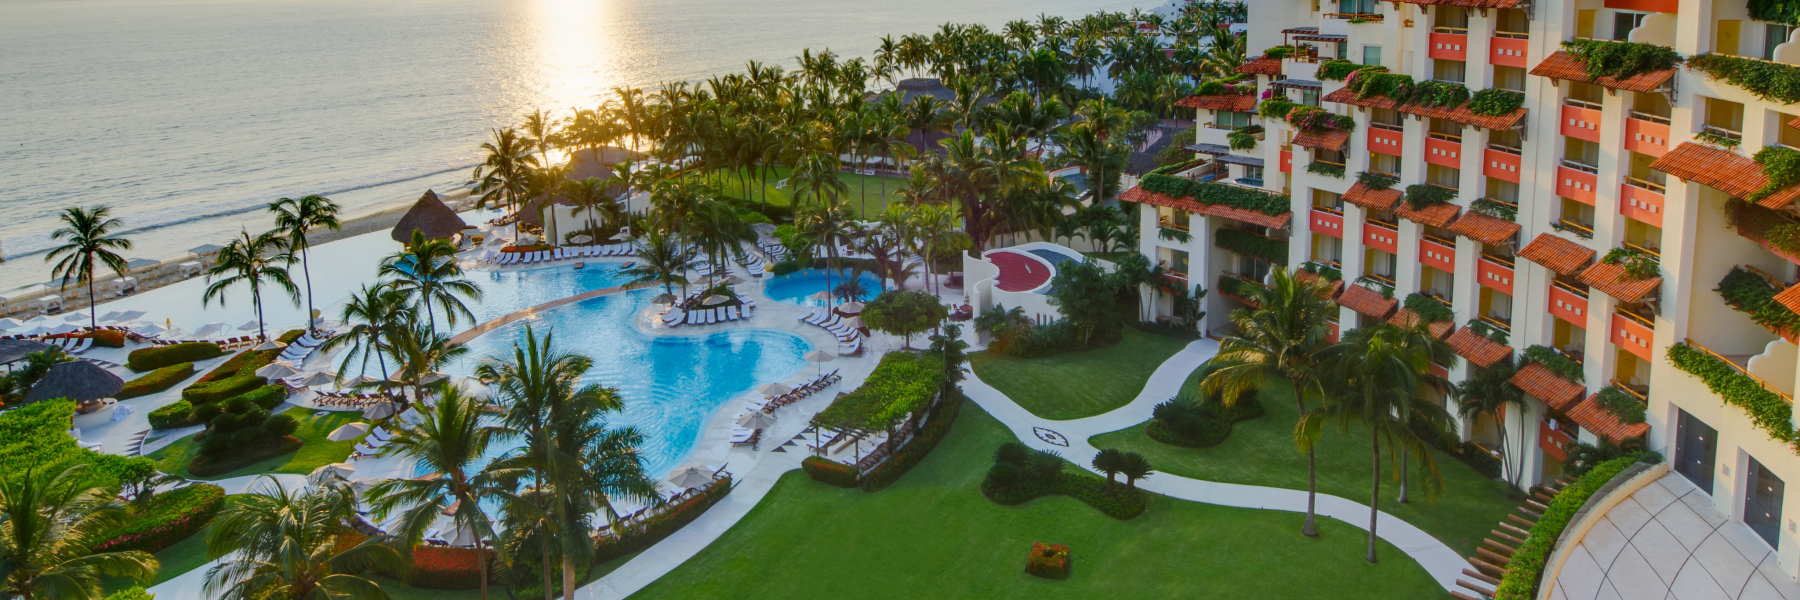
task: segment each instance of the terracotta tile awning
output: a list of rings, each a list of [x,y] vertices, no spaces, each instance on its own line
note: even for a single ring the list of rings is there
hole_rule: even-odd
[[[1796,313],[1800,313],[1800,283],[1775,295],[1772,299]]]
[[[1369,317],[1379,319],[1385,319],[1393,314],[1398,303],[1396,299],[1384,298],[1381,293],[1360,285],[1347,285],[1336,301],[1342,306]]]
[[[1739,198],[1745,198],[1767,183],[1760,166],[1753,160],[1730,151],[1692,142],[1684,142],[1652,163],[1649,167],[1684,180],[1699,183]],[[1793,203],[1800,195],[1800,186],[1794,186],[1772,194],[1758,201],[1758,205],[1772,209],[1781,209]]]
[[[1659,289],[1662,278],[1656,277],[1640,281],[1624,278],[1625,270],[1622,266],[1600,262],[1592,265],[1582,272],[1578,278],[1581,282],[1626,304],[1641,302]]]
[[[1273,216],[1258,212],[1219,205],[1203,204],[1188,198],[1177,198],[1145,190],[1140,187],[1134,187],[1118,195],[1119,201],[1148,204],[1175,208],[1198,214],[1228,218],[1275,229],[1285,229],[1292,215],[1289,213]]]
[[[1295,136],[1292,144],[1304,147],[1321,150],[1342,150],[1347,144],[1351,136],[1349,132],[1334,130],[1327,130],[1320,133],[1302,132]]]
[[[1258,101],[1255,94],[1222,94],[1224,95],[1200,96],[1190,96],[1176,102],[1176,106],[1185,108],[1242,112],[1251,112],[1255,110]]]
[[[1566,380],[1538,362],[1531,362],[1516,373],[1509,381],[1515,386],[1543,402],[1551,408],[1558,411],[1566,411],[1583,398],[1585,386]]]
[[[1400,1],[1413,4],[1426,5],[1459,6],[1473,8],[1514,8],[1520,5],[1523,0],[1398,0]]]
[[[1277,76],[1281,73],[1281,60],[1273,58],[1265,58],[1260,56],[1256,58],[1248,60],[1235,70],[1238,73]]]
[[[1328,281],[1327,293],[1327,297],[1334,300],[1341,294],[1345,287],[1345,282],[1340,279],[1335,281]],[[1299,271],[1295,273],[1295,278],[1305,281],[1323,280],[1322,276],[1316,274],[1303,271]]]
[[[1358,100],[1356,92],[1346,86],[1323,96],[1322,101],[1339,103],[1369,108],[1394,109],[1407,114],[1450,120],[1461,124],[1495,130],[1507,130],[1517,126],[1527,113],[1527,109],[1521,108],[1505,115],[1495,116],[1478,115],[1469,110],[1465,104],[1454,107],[1426,107],[1403,103],[1385,96],[1371,96]]]
[[[1463,326],[1446,341],[1458,355],[1474,364],[1486,368],[1508,358],[1512,351],[1511,347],[1496,342],[1476,332],[1469,327]]]
[[[1370,108],[1393,109],[1399,106],[1399,102],[1385,96],[1375,95],[1359,100],[1355,91],[1348,87],[1344,87],[1322,96],[1321,101],[1353,105]]]
[[[1518,252],[1519,256],[1548,268],[1562,275],[1575,275],[1596,255],[1594,251],[1574,242],[1550,233],[1542,233]]]
[[[1787,124],[1789,127],[1800,128],[1800,118],[1796,118],[1793,120],[1788,122]]]
[[[1447,228],[1455,234],[1491,245],[1502,245],[1514,239],[1521,226],[1516,223],[1475,212],[1468,212]]]
[[[1650,92],[1663,87],[1674,77],[1676,68],[1641,73],[1622,79],[1608,76],[1590,79],[1584,62],[1565,51],[1557,51],[1532,69],[1529,74],[1555,79],[1585,82],[1613,89],[1640,92]]]
[[[1391,188],[1384,190],[1371,190],[1366,185],[1359,181],[1343,194],[1342,199],[1346,202],[1368,210],[1380,212],[1392,210],[1401,199],[1403,194],[1400,190]]]
[[[1407,308],[1400,308],[1387,322],[1399,327],[1406,328],[1416,325],[1419,319],[1416,313]],[[1427,326],[1435,338],[1442,339],[1446,338],[1455,328],[1454,323],[1447,321],[1432,322]]]
[[[1417,210],[1412,209],[1409,204],[1403,202],[1396,208],[1396,213],[1399,217],[1432,227],[1447,227],[1456,219],[1461,207],[1450,203],[1444,203]]]
[[[1617,418],[1599,405],[1596,392],[1565,413],[1583,429],[1616,442],[1626,439],[1641,436],[1648,432],[1650,426],[1646,423],[1629,425],[1621,423]]]

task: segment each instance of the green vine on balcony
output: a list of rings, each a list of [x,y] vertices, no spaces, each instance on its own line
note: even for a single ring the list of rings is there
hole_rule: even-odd
[[[1611,77],[1621,79],[1643,73],[1669,69],[1682,61],[1681,57],[1671,48],[1654,44],[1603,40],[1573,40],[1562,42],[1562,48],[1584,64],[1589,78]]]
[[[1624,272],[1620,278],[1636,281],[1643,281],[1660,276],[1660,268],[1656,258],[1642,251],[1628,247],[1618,247],[1610,250],[1601,261],[1607,264],[1623,267]]]
[[[1258,115],[1265,118],[1285,119],[1290,111],[1303,105],[1292,102],[1281,96],[1275,96],[1262,100],[1259,104],[1257,110]]]
[[[1423,183],[1408,186],[1405,190],[1405,201],[1412,210],[1421,210],[1450,202],[1456,198],[1456,191],[1448,188]]]
[[[1195,88],[1193,94],[1197,96],[1250,95],[1255,91],[1252,87],[1231,85],[1228,81],[1213,79],[1204,82]]]
[[[1480,198],[1471,202],[1469,206],[1470,211],[1479,214],[1508,221],[1517,222],[1517,208],[1494,200],[1485,198]]]
[[[1704,131],[1694,134],[1695,139],[1702,142],[1728,149],[1735,148],[1741,144],[1741,140],[1735,139],[1708,131]]]
[[[1321,108],[1308,106],[1300,106],[1290,109],[1285,116],[1286,123],[1300,131],[1317,134],[1329,130],[1351,132],[1355,131],[1355,120],[1351,116],[1334,114]]]
[[[1746,199],[1752,202],[1757,202],[1770,195],[1800,183],[1800,151],[1780,146],[1766,146],[1754,155],[1754,160],[1759,164],[1762,173],[1767,181],[1763,186],[1750,194]]]
[[[1191,243],[1192,239],[1192,233],[1185,231],[1167,227],[1159,227],[1158,237],[1163,240],[1185,244]]]
[[[1342,281],[1342,274],[1340,268],[1316,261],[1310,261],[1301,265],[1300,270],[1304,272],[1320,276],[1327,281],[1334,282]]]
[[[1231,150],[1248,150],[1254,148],[1258,140],[1254,135],[1262,132],[1261,126],[1250,126],[1230,132],[1227,136],[1228,145]]]
[[[1777,333],[1800,332],[1800,316],[1774,299],[1782,290],[1758,273],[1735,265],[1714,289],[1728,306],[1745,313],[1755,322]]]
[[[1346,171],[1345,165],[1340,165],[1321,162],[1315,160],[1307,165],[1306,172],[1342,179],[1345,175]]]
[[[1521,368],[1530,363],[1535,362],[1545,367],[1555,374],[1573,383],[1581,383],[1584,379],[1584,368],[1582,363],[1578,362],[1547,346],[1541,345],[1534,345],[1522,352]]]
[[[1321,64],[1318,68],[1315,77],[1322,81],[1342,81],[1351,73],[1361,68],[1363,66],[1348,60],[1340,59],[1334,59]]]
[[[1712,392],[1728,404],[1734,405],[1748,413],[1754,423],[1773,439],[1791,444],[1796,440],[1796,433],[1792,423],[1792,407],[1788,401],[1728,363],[1712,354],[1692,347],[1685,343],[1677,343],[1670,347],[1667,353],[1668,360],[1677,368],[1702,380]]]
[[[1520,92],[1496,88],[1490,88],[1471,95],[1467,107],[1474,114],[1484,116],[1501,116],[1510,115],[1521,107],[1524,99],[1524,94]]]
[[[1747,8],[1750,18],[1757,20],[1794,25],[1800,25],[1800,4],[1791,0],[1748,0]]]
[[[1289,45],[1287,46],[1277,46],[1271,47],[1265,50],[1262,57],[1268,59],[1283,59],[1291,57],[1303,51],[1299,45]]]
[[[1474,332],[1485,337],[1498,344],[1505,345],[1510,345],[1510,341],[1508,332],[1478,317],[1470,319],[1466,325]]]
[[[1610,385],[1597,392],[1596,402],[1602,409],[1616,417],[1621,423],[1629,425],[1644,423],[1646,414],[1646,405],[1630,393],[1615,385]]]
[[[1455,107],[1471,100],[1471,95],[1467,87],[1462,84],[1431,80],[1427,80],[1414,85],[1406,102],[1425,107]]]
[[[1708,53],[1690,57],[1686,62],[1689,70],[1701,72],[1712,78],[1741,88],[1764,100],[1786,104],[1800,103],[1800,67],[1784,64],[1727,55]]]
[[[1140,182],[1140,188],[1150,192],[1166,195],[1171,197],[1188,199],[1203,204],[1225,206],[1273,216],[1288,214],[1291,210],[1288,197],[1238,186],[1213,182],[1203,182],[1170,175],[1146,175]]]
[[[1384,69],[1356,70],[1346,78],[1346,86],[1356,93],[1355,99],[1361,101],[1373,96],[1381,96],[1397,100],[1408,97],[1414,81],[1409,75],[1388,72]]]
[[[1246,230],[1227,227],[1223,227],[1215,231],[1214,246],[1237,254],[1254,258],[1279,265],[1287,264],[1289,249],[1287,241],[1269,238]]]
[[[1258,285],[1238,278],[1227,275],[1220,275],[1216,288],[1219,292],[1242,299],[1248,300],[1254,296],[1254,292],[1248,291],[1250,288],[1259,287]]]
[[[1424,294],[1415,292],[1407,296],[1403,302],[1403,307],[1414,313],[1422,323],[1436,323],[1453,321],[1455,317],[1451,309],[1432,297]]]
[[[1399,181],[1397,177],[1375,172],[1366,171],[1358,174],[1357,181],[1363,185],[1369,190],[1374,191],[1381,191],[1389,189]]]

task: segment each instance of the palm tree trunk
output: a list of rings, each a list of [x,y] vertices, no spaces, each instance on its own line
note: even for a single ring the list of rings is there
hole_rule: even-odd
[[[1316,451],[1309,446],[1308,451],[1308,470],[1307,511],[1302,533],[1309,537],[1315,537],[1319,535],[1316,528],[1315,521],[1316,495]],[[1299,413],[1303,416],[1306,411],[1298,379],[1290,379],[1290,383],[1294,392],[1294,396]]]
[[[1408,471],[1409,458],[1403,450],[1400,454],[1400,464],[1399,475],[1400,487],[1398,497],[1398,502],[1403,504],[1408,503],[1409,476]]]
[[[486,541],[478,538],[476,548],[480,581],[479,586],[481,600],[487,600],[488,594],[489,571],[487,558],[484,548]]]
[[[302,266],[303,275],[307,289],[307,312],[305,317],[306,327],[308,331],[312,330],[315,309],[313,295],[313,287],[311,283],[310,276],[309,244],[301,246]]]
[[[566,551],[562,561],[563,565],[563,596],[564,600],[574,600],[575,595],[576,573],[576,569],[573,557],[568,556]]]
[[[1379,438],[1378,432],[1371,430],[1373,469],[1373,482],[1370,509],[1369,535],[1366,562],[1376,563],[1378,559],[1376,553],[1377,530],[1379,495],[1379,483],[1381,479],[1381,468]]]
[[[547,527],[540,537],[542,557],[540,568],[542,574],[545,600],[554,600],[554,591],[551,586],[552,582],[551,568],[550,564],[551,560],[548,529]]]
[[[86,278],[90,302],[88,306],[88,310],[90,318],[90,330],[97,330],[97,316],[93,276],[90,268]]]

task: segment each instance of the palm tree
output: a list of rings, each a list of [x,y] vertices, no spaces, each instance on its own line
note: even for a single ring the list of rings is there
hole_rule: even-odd
[[[296,306],[300,303],[300,295],[287,270],[294,260],[278,230],[267,232],[253,237],[246,231],[241,231],[239,236],[216,254],[216,265],[207,272],[208,286],[202,295],[203,307],[216,298],[224,306],[224,291],[239,283],[247,284],[252,294],[260,339],[267,339],[262,294],[265,285],[271,285],[284,292]]]
[[[404,249],[386,258],[379,269],[380,276],[388,279],[387,285],[395,289],[410,291],[422,310],[429,328],[435,332],[435,317],[431,307],[435,304],[446,313],[447,326],[455,327],[459,315],[473,320],[474,316],[462,299],[481,300],[482,292],[478,284],[465,278],[459,263],[455,258],[456,248],[447,240],[427,240],[422,232],[415,230],[410,244]]]
[[[472,191],[479,194],[475,208],[484,208],[490,204],[512,208],[528,194],[531,173],[540,163],[527,141],[521,138],[514,129],[493,130],[493,141],[483,143],[481,148],[486,154],[483,163],[477,166],[472,176],[477,182]],[[515,225],[515,238],[518,229]]]
[[[576,214],[588,214],[588,230],[590,236],[599,236],[599,226],[593,216],[597,214],[610,223],[621,216],[617,199],[612,196],[608,190],[612,182],[595,177],[590,177],[579,181],[564,181],[561,186],[560,194],[575,205],[572,212]]]
[[[1237,309],[1228,317],[1239,331],[1222,339],[1214,364],[1221,365],[1202,380],[1201,387],[1209,394],[1220,395],[1228,407],[1240,395],[1282,380],[1290,386],[1298,412],[1303,418],[1307,413],[1307,398],[1321,395],[1321,362],[1326,346],[1329,316],[1336,310],[1322,281],[1297,278],[1285,268],[1277,266],[1272,270],[1270,287],[1248,286],[1245,292],[1260,309]],[[1316,457],[1314,451],[1307,446],[1309,468],[1308,507],[1303,534],[1315,537]]]
[[[795,226],[816,244],[823,245],[827,250],[826,290],[832,289],[831,278],[833,269],[836,267],[839,248],[848,234],[851,220],[842,201],[827,201],[820,204],[804,207],[796,214]]]
[[[283,198],[269,205],[269,210],[275,214],[275,226],[286,233],[289,250],[299,252],[306,286],[306,296],[308,327],[315,316],[313,289],[310,278],[309,242],[307,235],[310,230],[321,227],[335,231],[342,228],[338,216],[340,207],[327,198],[317,195],[308,195],[299,199]]]
[[[1154,472],[1146,457],[1136,452],[1127,452],[1121,458],[1119,464],[1119,472],[1126,480],[1128,490],[1135,491],[1135,481],[1147,478]]]
[[[632,278],[631,283],[657,283],[663,285],[667,294],[673,297],[672,287],[677,284],[685,287],[688,283],[686,272],[699,266],[693,253],[676,237],[656,229],[648,229],[639,240],[640,248],[634,265],[623,270],[623,274]]]
[[[1463,419],[1472,421],[1481,415],[1488,415],[1495,422],[1502,452],[1503,478],[1516,489],[1520,487],[1519,480],[1522,464],[1516,468],[1511,457],[1518,454],[1522,463],[1524,452],[1515,452],[1509,443],[1504,422],[1510,420],[1519,428],[1518,439],[1523,440],[1523,428],[1529,408],[1521,391],[1509,381],[1515,372],[1510,363],[1500,362],[1489,368],[1475,368],[1468,379],[1454,386],[1452,395],[1457,400],[1459,412]],[[1515,407],[1519,417],[1510,419],[1504,417],[1508,407]]]
[[[61,258],[53,268],[53,275],[65,289],[71,279],[87,286],[90,307],[95,306],[94,274],[98,267],[103,266],[112,270],[122,278],[127,270],[126,260],[114,251],[132,249],[132,241],[112,234],[124,224],[120,219],[110,217],[110,208],[103,205],[86,208],[75,207],[66,209],[58,216],[64,226],[52,232],[51,239],[65,242],[46,253],[46,263]],[[97,328],[97,318],[90,314],[90,328]]]
[[[422,402],[424,389],[421,380],[466,355],[469,351],[465,346],[451,342],[451,335],[436,332],[427,327],[420,327],[415,323],[408,323],[406,327],[396,333],[390,349],[400,367],[394,378],[404,385],[410,385],[414,392],[414,398]]]
[[[103,597],[100,576],[123,576],[149,583],[160,566],[155,558],[142,551],[96,552],[92,549],[104,541],[106,533],[126,521],[124,508],[111,492],[82,484],[85,465],[76,465],[60,471],[23,470],[0,477],[0,596],[28,600],[98,600]]]
[[[1107,478],[1106,490],[1110,492],[1116,481],[1115,476],[1122,470],[1125,459],[1125,453],[1115,448],[1106,448],[1099,451],[1092,461],[1092,467],[1102,472]]]
[[[390,378],[385,358],[392,350],[394,333],[402,324],[410,322],[415,318],[411,293],[407,290],[398,289],[382,284],[373,286],[365,285],[358,291],[353,293],[341,310],[340,317],[347,327],[327,340],[321,347],[321,352],[327,352],[342,346],[350,346],[342,355],[338,370],[340,379],[349,373],[352,361],[360,361],[359,374],[366,372],[367,358],[377,357],[383,380]]]
[[[359,600],[385,600],[388,596],[377,583],[363,575],[373,570],[396,572],[405,568],[401,553],[381,539],[371,538],[349,546],[341,538],[357,515],[355,494],[342,482],[328,482],[310,490],[289,490],[271,476],[262,490],[237,497],[215,520],[206,537],[208,557],[221,561],[207,571],[203,590],[207,597],[222,600],[344,598]]]

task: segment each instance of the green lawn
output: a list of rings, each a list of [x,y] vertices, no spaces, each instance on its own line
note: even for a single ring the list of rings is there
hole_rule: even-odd
[[[1034,414],[1047,419],[1066,420],[1098,415],[1128,404],[1142,391],[1147,380],[1161,364],[1184,347],[1187,342],[1126,327],[1120,344],[1108,348],[1027,359],[982,352],[971,354],[972,367],[979,377]]]
[[[322,417],[313,417],[313,409],[295,407],[283,413],[293,416],[300,424],[294,435],[305,442],[297,452],[265,460],[222,475],[202,478],[191,475],[187,470],[187,465],[198,452],[199,446],[190,435],[148,455],[156,463],[159,470],[191,479],[217,480],[240,476],[273,473],[308,474],[317,467],[336,462],[342,462],[352,453],[357,441],[332,442],[325,439],[330,432],[347,423],[363,420],[358,412],[330,412]]]
[[[875,495],[816,483],[798,471],[787,473],[750,514],[700,553],[632,598],[982,598],[1228,598],[1241,599],[1336,598],[1437,598],[1445,593],[1415,562],[1384,542],[1379,565],[1362,561],[1366,537],[1355,527],[1328,519],[1320,525],[1324,535],[1313,540],[1299,534],[1299,514],[1213,506],[1154,496],[1147,513],[1131,521],[1116,521],[1073,499],[1054,496],[1011,507],[989,503],[977,489],[996,446],[1014,437],[973,403],[966,405],[951,433],[926,460],[894,485]],[[1034,541],[1070,545],[1074,570],[1066,581],[1045,580],[1023,573],[1025,556]]]
[[[166,582],[195,569],[204,566],[209,560],[206,554],[205,540],[210,526],[154,554],[160,565],[157,576],[148,587]],[[135,581],[121,577],[103,577],[102,584],[105,592],[109,594],[138,585]],[[239,496],[226,496],[226,508],[238,500]]]
[[[840,197],[847,203],[848,210],[860,218],[865,215],[876,215],[882,212],[886,203],[901,200],[895,192],[904,185],[905,180],[896,177],[858,175],[840,171],[839,179],[848,186],[848,192]],[[790,170],[786,168],[777,168],[770,174],[768,186],[759,186],[756,176],[747,177],[750,202],[762,202],[766,191],[767,203],[784,206],[792,205],[792,188],[776,188],[775,184],[784,180],[789,176]],[[726,177],[720,186],[721,191],[732,197],[744,197],[745,186],[741,185],[736,177]],[[886,196],[882,195],[885,184]]]
[[[1096,448],[1114,447],[1144,454],[1158,471],[1202,480],[1306,490],[1307,484],[1306,456],[1295,448],[1291,432],[1298,413],[1287,387],[1266,389],[1260,395],[1267,413],[1262,418],[1236,423],[1230,437],[1219,446],[1203,449],[1182,448],[1154,442],[1144,432],[1144,425],[1093,437],[1089,442]],[[1464,555],[1472,555],[1484,536],[1517,505],[1507,498],[1507,485],[1487,478],[1455,458],[1441,453],[1434,453],[1445,484],[1444,495],[1434,503],[1426,500],[1421,476],[1413,477],[1409,504],[1397,503],[1398,482],[1385,456],[1381,509],[1424,530]],[[1372,459],[1367,428],[1354,428],[1346,434],[1329,425],[1317,451],[1318,491],[1367,504],[1370,498]],[[1198,383],[1191,377],[1188,386]]]

